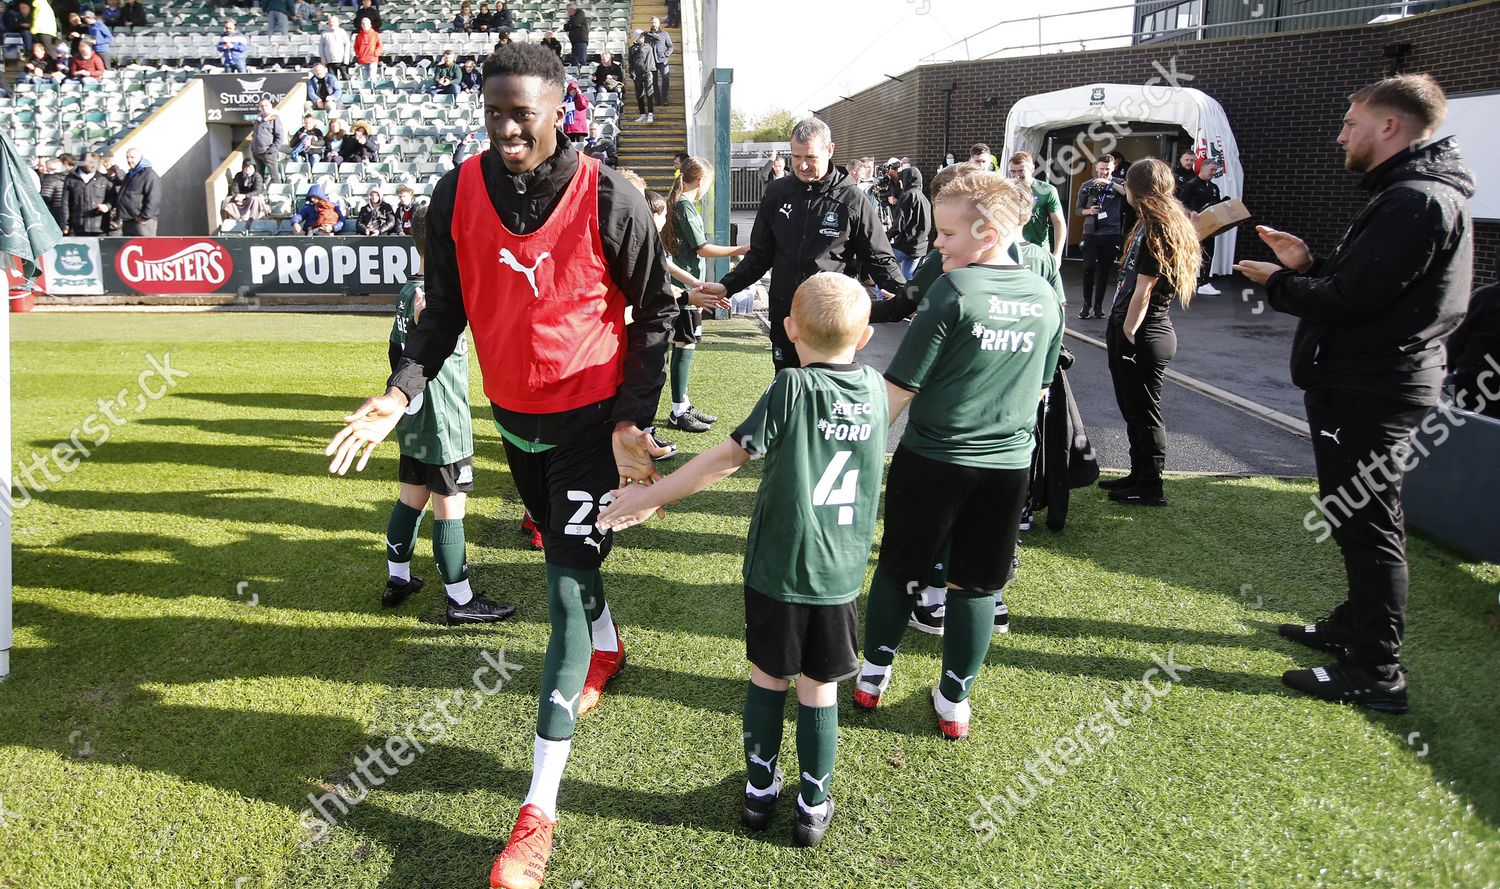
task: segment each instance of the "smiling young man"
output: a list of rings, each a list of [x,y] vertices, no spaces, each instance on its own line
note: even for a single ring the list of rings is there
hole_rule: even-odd
[[[492,887],[534,889],[543,880],[557,816],[557,794],[578,717],[597,703],[603,688],[625,662],[624,650],[604,597],[600,567],[613,538],[594,529],[598,505],[620,484],[658,479],[651,457],[665,454],[642,428],[650,426],[664,381],[668,335],[677,309],[655,225],[642,195],[615,172],[573,149],[561,133],[565,72],[557,55],[539,44],[517,44],[500,49],[483,66],[484,115],[491,148],[448,173],[436,186],[429,212],[426,309],[409,337],[386,394],[366,401],[329,445],[333,471],[343,474],[358,455],[360,468],[453,351],[466,326],[471,327],[488,397],[520,497],[545,534],[550,636],[542,671],[531,787],[505,849],[491,869]],[[625,308],[633,309],[633,323],[625,325]]]

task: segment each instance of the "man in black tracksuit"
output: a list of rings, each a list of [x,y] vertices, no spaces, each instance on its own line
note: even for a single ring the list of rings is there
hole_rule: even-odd
[[[793,175],[770,182],[758,208],[749,251],[735,268],[715,284],[704,284],[701,293],[720,297],[747,289],[770,270],[770,331],[775,369],[799,366],[799,359],[783,325],[790,315],[793,294],[803,281],[820,271],[835,271],[859,280],[868,273],[879,287],[893,294],[906,284],[875,208],[845,172],[831,163],[834,146],[827,125],[816,117],[799,122],[791,135]]]
[[[903,277],[909,279],[920,261],[926,256],[933,231],[933,217],[931,205],[922,188],[922,175],[916,167],[908,167],[899,173],[900,192],[889,237],[894,254],[900,264]]]
[[[78,165],[65,181],[68,223],[64,233],[74,237],[101,236],[107,233],[110,214],[108,203],[113,183],[100,171],[96,170],[97,158],[93,153],[86,153],[81,158]]]
[[[1192,219],[1196,220],[1199,213],[1223,200],[1219,187],[1213,180],[1222,170],[1213,160],[1205,160],[1199,170],[1197,176],[1180,185],[1176,192],[1179,200],[1189,212]],[[1216,238],[1210,237],[1202,242],[1202,261],[1200,265],[1199,282],[1206,285],[1210,278]],[[1200,291],[1208,295],[1215,295],[1217,289],[1207,289]]]
[[[1410,450],[1408,437],[1438,399],[1444,372],[1443,340],[1460,322],[1470,291],[1473,231],[1467,202],[1475,185],[1453,138],[1427,142],[1447,111],[1442,89],[1427,75],[1403,75],[1382,80],[1353,93],[1340,136],[1349,170],[1364,174],[1362,185],[1373,194],[1328,258],[1314,258],[1300,238],[1262,226],[1258,229],[1281,263],[1241,262],[1235,267],[1256,283],[1265,283],[1271,307],[1300,318],[1292,349],[1292,381],[1303,389],[1318,471],[1321,515],[1310,512],[1304,526],[1334,537],[1342,552],[1348,583],[1347,595],[1328,617],[1308,625],[1282,624],[1282,635],[1340,656],[1338,664],[1284,673],[1288,686],[1318,697],[1397,713],[1407,710],[1406,679],[1399,662],[1409,584],[1399,487]]]

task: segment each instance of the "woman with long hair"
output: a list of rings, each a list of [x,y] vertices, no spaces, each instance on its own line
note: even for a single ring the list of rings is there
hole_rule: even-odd
[[[1139,505],[1166,505],[1162,479],[1165,462],[1167,439],[1162,409],[1163,375],[1178,346],[1169,312],[1174,297],[1186,308],[1195,290],[1201,252],[1195,230],[1182,206],[1174,197],[1175,182],[1171,168],[1160,160],[1148,159],[1132,164],[1126,174],[1126,199],[1139,216],[1129,235],[1107,330],[1108,358],[1117,401],[1127,428],[1131,467],[1128,476],[1099,483],[1110,492],[1110,500]]]
[[[701,157],[688,157],[682,164],[677,178],[667,198],[669,217],[661,232],[663,243],[675,263],[695,279],[703,280],[703,259],[742,256],[750,246],[728,247],[708,243],[701,215],[695,203],[707,193],[713,182],[713,166]],[[705,432],[718,418],[694,407],[688,395],[688,375],[696,346],[701,336],[701,309],[721,304],[722,300],[686,290],[678,295],[679,315],[672,334],[672,354],[669,364],[672,405],[669,426],[688,432]]]

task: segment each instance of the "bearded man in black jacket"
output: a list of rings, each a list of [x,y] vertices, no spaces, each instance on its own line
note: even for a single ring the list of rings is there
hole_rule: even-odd
[[[1452,138],[1428,141],[1446,114],[1446,97],[1429,75],[1402,75],[1383,79],[1352,93],[1338,141],[1344,148],[1346,169],[1360,174],[1371,195],[1329,257],[1316,259],[1301,238],[1263,226],[1257,229],[1281,264],[1243,261],[1234,267],[1265,288],[1272,308],[1300,318],[1292,349],[1291,380],[1303,389],[1319,478],[1319,513],[1310,511],[1303,525],[1336,540],[1342,552],[1348,583],[1347,595],[1328,617],[1307,625],[1282,624],[1281,635],[1339,656],[1338,664],[1285,672],[1287,686],[1323,699],[1397,713],[1407,711],[1407,683],[1400,656],[1409,587],[1400,488],[1412,447],[1407,440],[1420,422],[1425,433],[1440,414],[1424,418],[1437,402],[1444,374],[1444,338],[1457,327],[1469,297],[1472,269],[1473,230],[1468,204],[1475,183]]]

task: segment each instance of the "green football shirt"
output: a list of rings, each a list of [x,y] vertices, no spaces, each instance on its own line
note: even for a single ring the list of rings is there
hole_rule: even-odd
[[[426,388],[409,406],[395,429],[401,454],[431,465],[446,465],[474,456],[472,424],[468,400],[469,383],[467,337],[461,335],[452,354]],[[389,341],[404,348],[408,331],[414,324],[415,296],[423,287],[422,276],[414,276],[408,280],[398,296],[396,314]]]
[[[856,599],[863,585],[876,522],[884,462],[888,420],[885,386],[878,372],[864,365],[816,365],[781,370],[745,421],[732,433],[732,440],[755,458],[766,460],[754,507],[743,566],[745,584],[765,596],[791,604],[840,605]]]
[[[1051,235],[1052,225],[1051,214],[1062,209],[1057,189],[1051,184],[1035,178],[1032,184],[1034,204],[1030,219],[1023,228],[1022,234],[1026,241],[1051,250],[1053,245]]]
[[[1029,466],[1040,390],[1052,381],[1061,345],[1063,311],[1052,288],[1036,274],[1023,267],[974,265],[948,273],[930,289],[884,376],[894,384],[915,393],[902,445],[930,459],[972,467],[1014,469]]]
[[[1049,250],[1023,241],[1016,241],[1011,247],[1009,253],[1014,262],[1032,271],[1049,284],[1055,292],[1060,305],[1065,304],[1065,294],[1062,279],[1055,259]],[[941,254],[935,250],[930,252],[918,263],[908,284],[908,292],[915,301],[920,302],[928,291],[943,275]]]
[[[696,251],[707,242],[703,221],[697,206],[691,201],[681,198],[672,209],[672,215],[668,224],[674,225],[677,236],[677,247],[672,257],[675,264],[701,281],[704,273],[703,259]]]

